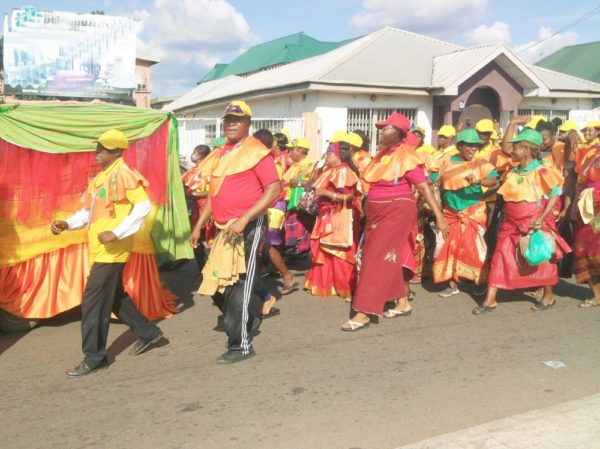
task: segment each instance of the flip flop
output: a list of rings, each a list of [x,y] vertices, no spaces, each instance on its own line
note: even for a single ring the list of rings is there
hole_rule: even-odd
[[[279,308],[273,307],[272,307],[268,314],[262,314],[260,318],[265,319],[279,315],[281,312]]]
[[[389,318],[406,317],[410,316],[412,312],[412,308],[411,310],[403,311],[399,311],[395,309],[388,309],[383,315],[384,318]]]
[[[348,320],[341,328],[342,331],[351,332],[357,331],[365,328],[369,326],[370,322],[363,323],[356,321],[352,320]]]
[[[478,306],[473,309],[472,312],[475,315],[482,315],[495,310],[497,306],[491,307],[484,305],[480,305],[482,306]]]
[[[442,291],[438,293],[438,296],[442,298],[447,298],[460,293],[459,289],[451,289],[449,286]]]
[[[586,300],[579,304],[578,307],[581,308],[591,308],[595,307],[600,306],[600,303],[596,303],[596,302],[590,299],[586,299]]]
[[[281,296],[285,296],[290,294],[298,290],[298,282],[294,282],[292,285],[288,286],[284,285],[282,289],[279,290],[279,292]]]

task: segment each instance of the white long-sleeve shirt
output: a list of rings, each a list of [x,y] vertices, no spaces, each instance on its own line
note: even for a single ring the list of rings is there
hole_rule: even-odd
[[[139,231],[145,219],[151,211],[151,202],[147,199],[146,201],[142,201],[134,205],[130,213],[123,219],[121,223],[111,230],[119,240],[132,235]],[[80,229],[88,225],[90,218],[90,210],[84,207],[66,220],[69,230]]]

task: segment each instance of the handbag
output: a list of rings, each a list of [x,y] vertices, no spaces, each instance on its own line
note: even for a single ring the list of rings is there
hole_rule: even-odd
[[[317,215],[319,210],[319,205],[318,200],[316,196],[315,191],[312,187],[305,188],[298,201],[296,208],[298,211],[303,212],[310,215]]]
[[[343,207],[333,210],[326,219],[330,222],[326,224],[326,228],[327,235],[321,237],[321,243],[325,245],[343,248],[348,248],[352,246],[354,242],[353,218],[353,208]]]

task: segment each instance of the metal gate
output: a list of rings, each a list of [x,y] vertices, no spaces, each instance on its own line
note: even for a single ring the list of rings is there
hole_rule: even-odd
[[[398,112],[406,115],[410,122],[414,124],[416,119],[417,109],[389,108],[379,109],[367,108],[359,109],[348,109],[347,120],[347,131],[350,132],[357,130],[361,130],[365,132],[371,141],[369,150],[373,151],[376,149],[379,138],[379,132],[375,126],[375,123],[383,121],[394,112]]]
[[[518,109],[518,115],[530,116],[539,115],[544,116],[549,121],[554,118],[560,118],[563,122],[569,118],[569,110],[564,110],[542,109]]]

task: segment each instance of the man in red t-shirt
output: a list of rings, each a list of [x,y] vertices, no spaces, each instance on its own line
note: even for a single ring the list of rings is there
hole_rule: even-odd
[[[228,334],[228,351],[217,359],[218,363],[229,364],[251,357],[255,354],[250,341],[254,323],[260,323],[261,303],[254,291],[256,279],[256,257],[259,244],[264,234],[265,213],[278,197],[281,189],[278,175],[272,154],[261,142],[249,135],[252,113],[250,108],[244,101],[234,101],[227,106],[223,118],[225,135],[228,141],[221,151],[219,159],[214,162],[210,172],[209,200],[193,229],[190,239],[191,245],[197,247],[202,227],[211,216],[221,233],[215,238],[209,259],[203,273],[203,280],[199,293],[212,295],[213,300],[223,313],[220,324]],[[244,261],[245,267],[238,270]]]

